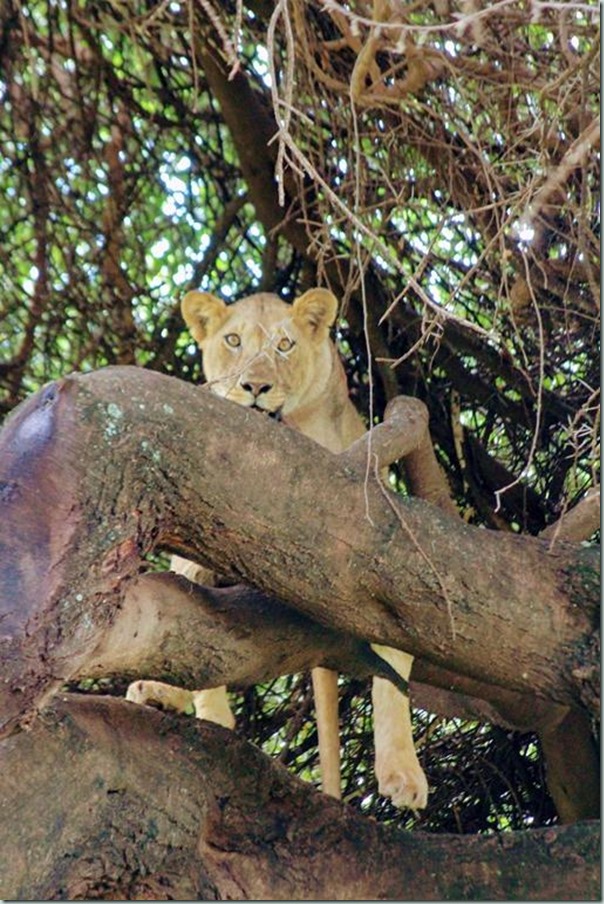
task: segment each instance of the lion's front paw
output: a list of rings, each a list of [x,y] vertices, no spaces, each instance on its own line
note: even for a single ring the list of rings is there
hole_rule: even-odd
[[[378,776],[378,786],[380,794],[390,798],[395,806],[399,808],[422,809],[426,807],[428,796],[428,785],[426,777],[418,762],[394,769],[384,770],[383,774]]]
[[[130,684],[126,693],[126,699],[131,702],[143,705],[184,713],[193,711],[193,699],[190,691],[160,682],[149,680],[141,680]]]

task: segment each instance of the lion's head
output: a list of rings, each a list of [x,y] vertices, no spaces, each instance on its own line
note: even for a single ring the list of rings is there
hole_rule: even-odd
[[[290,306],[274,294],[259,293],[228,305],[212,294],[196,291],[188,292],[182,302],[183,317],[202,351],[204,373],[213,392],[247,407],[254,407],[272,414],[282,413],[284,417],[311,404],[323,394],[333,377],[335,350],[329,338],[329,330],[336,317],[337,302],[332,293],[324,289],[317,288],[307,291]]]

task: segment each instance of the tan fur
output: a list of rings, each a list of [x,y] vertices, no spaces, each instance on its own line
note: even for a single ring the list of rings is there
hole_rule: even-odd
[[[273,294],[259,293],[229,306],[209,293],[189,292],[182,301],[183,317],[202,351],[205,376],[212,391],[239,404],[273,413],[280,412],[284,422],[337,454],[365,433],[365,425],[349,399],[344,369],[328,333],[337,314],[337,300],[328,290],[316,288],[305,293],[290,306]],[[424,807],[427,799],[427,782],[415,755],[408,700],[390,682],[374,678],[373,689],[376,771],[380,792],[392,798],[397,806]],[[313,671],[323,789],[334,796],[340,797],[339,734],[337,719],[337,675],[322,668]],[[232,726],[234,720],[228,706],[226,688],[194,692],[192,698],[197,716]],[[375,650],[408,680],[413,658],[402,652],[381,646]],[[171,569],[207,584],[207,571],[174,555]],[[128,692],[128,698],[145,703],[144,685],[150,685],[149,699],[158,696],[157,682],[136,682]],[[182,708],[181,690],[175,689],[175,708]],[[165,705],[168,695],[161,693]]]

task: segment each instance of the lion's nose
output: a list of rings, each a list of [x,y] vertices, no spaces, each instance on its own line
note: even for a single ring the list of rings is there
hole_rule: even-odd
[[[242,388],[247,392],[250,392],[254,398],[258,398],[260,395],[268,393],[272,388],[272,384],[270,383],[258,381],[252,381],[248,380],[241,383]]]

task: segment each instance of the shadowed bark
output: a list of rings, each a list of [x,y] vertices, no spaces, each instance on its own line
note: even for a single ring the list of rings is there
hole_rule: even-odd
[[[16,734],[0,747],[0,817],[6,829],[0,837],[0,893],[4,899],[247,900],[383,899],[392,900],[599,900],[599,831],[596,823],[491,837],[430,836],[383,827],[353,812],[345,805],[315,791],[233,733],[212,724],[142,709],[120,699],[59,697],[29,732]]]

